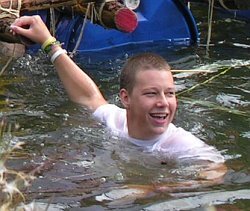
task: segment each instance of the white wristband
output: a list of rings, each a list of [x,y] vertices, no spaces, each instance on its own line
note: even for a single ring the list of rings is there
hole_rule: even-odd
[[[51,63],[54,63],[57,58],[62,54],[67,54],[67,51],[64,49],[60,49],[58,50],[52,55],[50,61],[51,59]]]

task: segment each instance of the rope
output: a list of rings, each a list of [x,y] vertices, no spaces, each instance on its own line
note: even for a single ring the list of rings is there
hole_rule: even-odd
[[[91,10],[90,17],[91,23],[98,22],[96,21],[100,20],[100,14],[98,14],[98,13],[95,6],[94,7],[94,2],[91,8]]]
[[[88,16],[90,16],[90,20],[92,23],[95,22],[99,21],[104,27],[105,25],[102,21],[101,16],[103,9],[104,5],[108,2],[111,2],[115,0],[105,0],[105,2],[101,4],[98,13],[95,7],[95,2],[91,2],[87,4],[87,8],[84,19],[79,36],[75,46],[73,50],[69,55],[71,58],[76,52],[76,51],[78,48],[83,37],[83,33],[86,25]]]
[[[105,26],[104,22],[102,20],[102,16],[101,15],[103,11],[103,9],[106,3],[106,1],[103,3],[102,3],[99,9],[98,16],[99,16],[99,20],[102,26]]]
[[[18,0],[17,3],[17,9],[14,9],[12,8],[13,4],[12,0],[10,2],[10,4],[9,8],[5,8],[1,6],[1,1],[0,4],[0,19],[9,18],[13,18],[14,15],[17,18],[21,17],[20,16],[20,12],[22,4],[22,0]],[[14,43],[14,47],[12,56],[10,56],[8,60],[4,66],[1,70],[0,73],[0,77],[3,74],[8,67],[9,65],[12,61],[15,53],[16,46]]]
[[[214,4],[214,0],[209,0],[209,4],[208,17],[208,36],[206,46],[206,53],[208,54],[210,42],[211,40],[212,24],[213,12]]]
[[[90,9],[93,4],[94,3],[88,3],[87,9],[83,23],[81,29],[78,39],[75,46],[73,50],[69,55],[70,57],[74,57],[73,56],[76,52],[76,51],[78,48],[83,37],[83,32],[85,28],[87,20],[87,17],[89,13]]]
[[[1,6],[1,3],[0,6],[0,11],[1,11],[0,15],[0,19],[5,18],[10,18],[14,15],[17,19],[18,18],[20,17],[20,13],[22,2],[22,0],[18,0],[17,3],[18,3],[17,5],[17,9],[12,9],[13,2],[12,1],[12,0],[10,1],[10,5],[9,8],[5,8]]]
[[[115,0],[105,0],[101,5],[99,8],[98,15],[98,19],[96,20],[99,20],[100,24],[105,27],[108,28],[110,27],[107,27],[104,23],[102,19],[102,15],[101,15],[103,11],[103,9],[106,3],[111,2],[115,2]]]
[[[54,28],[56,28],[55,23],[55,12],[54,8],[50,8],[50,27],[52,31],[52,36],[55,37],[55,33],[56,29]]]
[[[219,2],[223,8],[227,10],[231,10],[231,9],[227,7],[224,3],[224,0],[219,0]]]
[[[3,68],[2,68],[0,72],[0,76],[3,74],[8,67],[11,62],[13,58],[14,57],[9,57],[8,61],[6,63]]]
[[[71,58],[76,52],[76,51],[78,48],[83,37],[83,33],[86,25],[88,16],[90,16],[90,19],[93,24],[94,20],[96,23],[98,19],[102,25],[105,26],[102,21],[101,18],[101,13],[105,4],[105,3],[110,2],[115,0],[105,0],[105,2],[101,4],[100,10],[99,8],[99,14],[97,11],[95,7],[95,2],[91,2],[87,4],[87,8],[84,19],[79,36],[75,46],[73,50],[69,55]]]

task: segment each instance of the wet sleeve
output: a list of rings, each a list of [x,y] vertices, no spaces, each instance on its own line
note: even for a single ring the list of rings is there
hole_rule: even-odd
[[[106,104],[97,108],[93,114],[93,115],[96,119],[104,124],[110,129],[114,132],[121,132],[124,130],[126,123],[126,114],[125,110],[113,104]]]

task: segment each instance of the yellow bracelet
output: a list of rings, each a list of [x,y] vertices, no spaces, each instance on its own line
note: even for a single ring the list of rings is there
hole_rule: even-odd
[[[42,45],[41,47],[43,51],[48,45],[50,45],[57,40],[56,39],[56,38],[53,37],[49,37]]]
[[[52,50],[53,46],[61,46],[62,45],[59,41],[55,41],[50,43],[46,46],[45,47],[43,50],[46,54],[50,54],[51,50]]]

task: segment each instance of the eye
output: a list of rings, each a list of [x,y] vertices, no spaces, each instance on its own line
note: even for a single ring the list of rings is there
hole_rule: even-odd
[[[155,96],[157,93],[153,91],[148,91],[150,92],[147,92],[143,95],[150,96]]]
[[[173,91],[168,91],[166,94],[166,95],[172,97],[170,96],[175,96],[175,92]]]

